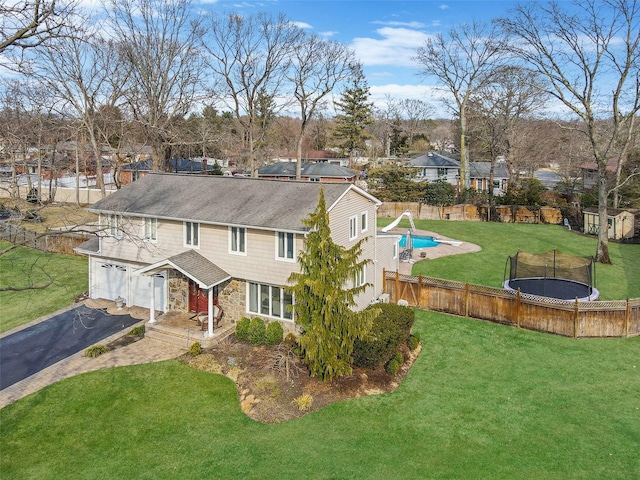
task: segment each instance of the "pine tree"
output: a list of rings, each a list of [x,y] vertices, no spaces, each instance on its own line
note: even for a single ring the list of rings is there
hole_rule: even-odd
[[[366,132],[366,127],[374,122],[373,115],[373,105],[369,100],[370,91],[360,65],[354,65],[351,83],[344,91],[341,95],[340,100],[335,102],[337,109],[343,112],[335,116],[335,123],[334,138],[338,141],[341,148],[352,157],[354,150],[360,149],[364,147],[364,142],[368,136]]]
[[[311,374],[329,382],[334,377],[351,374],[352,353],[355,340],[365,338],[371,327],[372,322],[379,310],[370,308],[360,312],[352,311],[355,296],[364,291],[368,284],[356,287],[352,287],[356,275],[370,260],[359,260],[362,248],[362,240],[348,249],[333,242],[331,234],[323,191],[321,189],[317,209],[302,223],[311,229],[305,241],[305,246],[299,255],[300,272],[291,274],[289,278],[290,287],[295,299],[296,322],[303,330],[298,342],[305,362],[308,366]]]

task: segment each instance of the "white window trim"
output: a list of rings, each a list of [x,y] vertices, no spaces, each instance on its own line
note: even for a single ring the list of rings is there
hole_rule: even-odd
[[[367,272],[366,271],[366,265],[363,265],[361,269],[357,272],[356,273],[354,279],[354,287],[359,287],[366,284],[367,283],[366,276]]]
[[[122,224],[122,216],[117,214],[108,214],[107,219],[107,232],[108,236],[113,238],[120,239],[123,237]]]
[[[360,228],[361,233],[368,231],[369,220],[368,217],[368,211],[365,211],[361,213],[360,218]],[[362,228],[363,218],[364,220],[364,228]]]
[[[148,243],[157,243],[158,222],[156,217],[144,217],[143,220],[143,240]]]
[[[246,256],[248,249],[248,235],[246,227],[233,227],[229,226],[228,229],[228,248],[229,254],[235,255]],[[240,230],[244,231],[244,251],[234,250],[232,249],[233,244],[234,228],[240,233]]]
[[[349,239],[350,241],[356,239],[358,236],[358,216],[353,216],[349,218]]]
[[[261,317],[267,317],[287,322],[294,322],[294,311],[286,312],[286,307],[282,299],[284,298],[285,292],[284,287],[278,286],[279,285],[264,284],[257,282],[246,282],[246,296],[245,309],[247,313],[257,315]],[[260,297],[260,292],[263,287],[269,287],[269,293],[268,297],[269,305],[269,312],[264,314],[261,310],[261,305],[260,298],[257,299],[257,311],[252,311],[251,308],[250,298],[251,294],[251,284],[258,286],[258,294]],[[272,291],[275,288],[280,290],[281,306],[281,316],[273,316]],[[292,295],[291,302],[292,307],[295,307],[295,299]],[[286,318],[284,314],[289,314],[291,318]]]
[[[290,232],[277,231],[275,234],[275,259],[278,261],[290,262],[295,263],[296,261],[296,234]],[[279,256],[279,250],[280,234],[285,234],[285,253],[287,250],[287,235],[292,235],[292,240],[293,244],[292,253],[293,257],[289,258],[285,256]]]
[[[198,222],[183,221],[183,240],[184,246],[190,248],[195,249],[199,249],[201,244],[200,240],[201,236],[201,224]],[[191,244],[187,243],[187,228],[191,228],[192,237]],[[196,243],[194,246],[193,237],[193,225],[197,225],[197,234]]]

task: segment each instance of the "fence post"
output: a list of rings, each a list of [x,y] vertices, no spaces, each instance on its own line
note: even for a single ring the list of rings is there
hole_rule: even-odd
[[[578,302],[578,298],[576,297],[575,301],[574,312],[574,338],[578,338],[578,306],[579,306]]]
[[[628,299],[627,297],[626,313],[625,318],[625,327],[624,325],[625,333],[625,337],[629,337],[629,326],[631,310],[629,297]]]
[[[400,290],[399,283],[399,271],[396,271],[395,286],[395,302],[397,303],[399,299],[399,294]]]
[[[421,273],[418,277],[419,282],[418,287],[418,299],[417,297],[418,308],[423,308],[421,307],[422,289],[422,276]]]
[[[465,283],[465,317],[468,317],[469,311],[469,284],[467,283]]]
[[[517,291],[516,302],[516,320],[517,328],[520,328],[520,317],[521,297],[521,292],[519,287]]]
[[[384,267],[382,270],[382,288],[383,288],[382,292],[383,294],[387,293],[386,288],[386,271]]]

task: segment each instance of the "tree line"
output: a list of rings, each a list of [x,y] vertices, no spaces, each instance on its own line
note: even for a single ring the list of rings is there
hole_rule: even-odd
[[[413,60],[423,78],[441,87],[452,121],[432,119],[434,109],[426,99],[399,100],[387,97],[387,105],[374,107],[360,61],[348,46],[307,33],[282,15],[241,16],[235,13],[194,16],[191,0],[105,0],[102,10],[87,15],[74,0],[21,0],[2,7],[4,19],[0,31],[0,52],[7,60],[7,67],[21,74],[4,82],[2,105],[2,133],[7,152],[64,138],[85,144],[96,164],[98,187],[104,189],[101,177],[103,149],[109,145],[118,160],[132,155],[131,146],[140,144],[151,146],[154,171],[162,169],[171,157],[197,154],[238,158],[250,174],[284,148],[296,151],[298,172],[305,148],[337,147],[352,159],[366,150],[370,157],[390,157],[446,146],[460,158],[461,189],[470,189],[469,159],[486,160],[493,166],[497,158],[506,158],[515,174],[538,163],[595,163],[598,177],[599,238],[596,259],[608,264],[607,207],[619,205],[621,190],[638,171],[625,169],[637,155],[636,121],[640,105],[640,6],[636,0],[585,0],[568,6],[557,2],[516,4],[506,16],[487,23],[461,24],[429,38],[416,52]],[[565,111],[561,116],[548,114],[551,107]],[[616,180],[612,186],[608,178],[612,169]]]

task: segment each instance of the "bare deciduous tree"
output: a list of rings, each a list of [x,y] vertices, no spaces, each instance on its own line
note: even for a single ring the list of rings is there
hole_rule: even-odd
[[[338,83],[348,78],[351,73],[350,65],[354,62],[354,54],[348,47],[337,42],[322,39],[313,35],[300,42],[296,47],[293,53],[293,60],[288,77],[294,88],[293,94],[300,108],[300,129],[297,135],[296,148],[297,163],[296,168],[296,178],[301,179],[302,149],[303,141],[311,120],[316,113],[317,108],[321,107],[324,100],[333,90]]]
[[[500,60],[503,50],[503,40],[496,28],[488,25],[475,22],[471,24],[463,24],[450,30],[446,35],[440,33],[428,40],[424,46],[419,48],[414,59],[419,65],[421,75],[434,78],[453,96],[453,101],[447,105],[459,119],[460,129],[460,173],[463,189],[470,189],[469,154],[466,146],[467,124],[467,110],[471,96],[481,87],[489,81]]]
[[[122,57],[130,73],[126,97],[133,119],[141,125],[152,148],[153,156],[153,170],[157,171],[168,166],[171,153],[171,128],[175,118],[183,118],[192,106],[197,94],[202,75],[202,63],[199,49],[202,32],[199,20],[192,16],[190,0],[110,0],[109,18],[117,44],[120,45]]]
[[[81,126],[84,137],[90,144],[96,166],[96,185],[105,196],[105,190],[102,159],[103,146],[107,145],[107,137],[99,128],[98,114],[102,106],[113,108],[122,97],[127,78],[127,62],[118,62],[118,48],[114,43],[89,32],[84,32],[83,36],[65,37],[52,41],[49,47],[40,53],[36,78],[58,99],[56,103],[61,114],[65,114],[78,121]]]
[[[303,34],[301,30],[281,15],[276,18],[263,14],[252,17],[242,17],[236,13],[224,16],[213,16],[204,37],[203,46],[208,54],[207,63],[214,77],[221,79],[214,87],[216,96],[231,109],[245,134],[251,172],[252,176],[257,176],[256,142],[264,132],[265,122],[264,99],[273,99],[269,107],[284,106],[279,102],[286,78],[286,73],[291,61],[291,57]]]
[[[0,54],[7,53],[11,50],[18,50],[22,51],[40,46],[51,38],[59,37],[71,28],[71,19],[78,3],[74,0],[5,0],[0,5]]]
[[[529,68],[545,77],[549,81],[543,89],[581,119],[581,130],[590,143],[594,160],[598,166],[598,199],[599,227],[596,260],[603,263],[611,263],[608,251],[607,184],[607,166],[611,159],[622,154],[633,132],[634,120],[640,109],[640,6],[637,0],[583,0],[575,3],[572,13],[563,10],[559,3],[551,3],[546,6],[535,4],[524,4],[517,7],[509,17],[498,20],[498,24],[511,36],[510,48]]]

